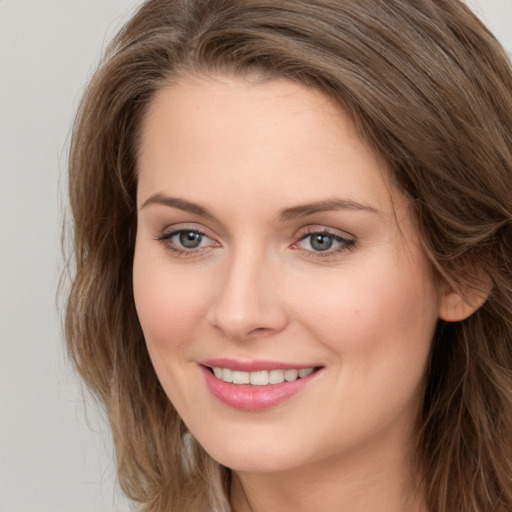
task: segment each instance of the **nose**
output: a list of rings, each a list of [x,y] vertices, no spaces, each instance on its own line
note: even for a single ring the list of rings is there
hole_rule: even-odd
[[[259,251],[252,250],[248,248],[233,255],[224,262],[224,267],[219,274],[220,285],[210,312],[210,321],[213,326],[229,338],[240,341],[261,337],[269,336],[283,330],[289,321],[285,306],[280,293],[280,285],[282,272],[277,261]]]

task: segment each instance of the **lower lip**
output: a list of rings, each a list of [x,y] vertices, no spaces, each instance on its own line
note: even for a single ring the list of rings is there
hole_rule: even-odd
[[[239,385],[225,382],[216,378],[206,367],[199,365],[205,377],[206,383],[211,393],[224,404],[236,409],[247,411],[259,411],[272,408],[285,402],[304,389],[321,371],[316,371],[306,377],[298,379],[294,381],[268,385],[264,386],[248,385]]]

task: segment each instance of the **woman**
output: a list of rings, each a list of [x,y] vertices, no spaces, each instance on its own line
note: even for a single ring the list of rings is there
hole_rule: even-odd
[[[512,509],[512,152],[512,71],[502,48],[480,22],[458,0],[273,0],[151,0],[145,3],[112,43],[85,96],[77,118],[70,159],[70,196],[75,225],[76,274],[68,304],[66,329],[70,353],[79,372],[106,407],[112,428],[121,487],[145,511],[378,510],[382,512],[508,511]]]

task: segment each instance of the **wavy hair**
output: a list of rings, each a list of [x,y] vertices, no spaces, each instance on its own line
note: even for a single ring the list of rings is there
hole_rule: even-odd
[[[494,512],[512,509],[512,70],[502,46],[460,0],[148,0],[112,41],[82,100],[74,126],[69,163],[69,193],[74,226],[72,264],[73,281],[67,304],[65,329],[69,353],[81,377],[106,408],[112,431],[121,488],[147,512],[229,510],[228,495],[230,471],[213,461],[192,438],[156,379],[135,310],[131,278],[136,228],[137,154],[142,121],[157,90],[189,74],[229,74],[243,77],[286,78],[325,92],[350,114],[362,137],[387,162],[393,182],[412,200],[415,221],[425,251],[438,274],[460,290],[475,290],[485,276],[493,286],[485,304],[466,320],[455,323],[439,322],[431,352],[426,390],[416,432],[416,461],[430,512]]]

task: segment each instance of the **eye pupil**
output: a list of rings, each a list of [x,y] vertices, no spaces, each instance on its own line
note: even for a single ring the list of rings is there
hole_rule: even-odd
[[[179,240],[181,245],[186,248],[195,248],[199,246],[202,240],[202,235],[196,232],[192,231],[184,231],[179,234]]]
[[[333,244],[333,240],[332,236],[325,234],[320,233],[312,236],[311,239],[311,246],[314,250],[319,251],[325,251],[331,248]]]

